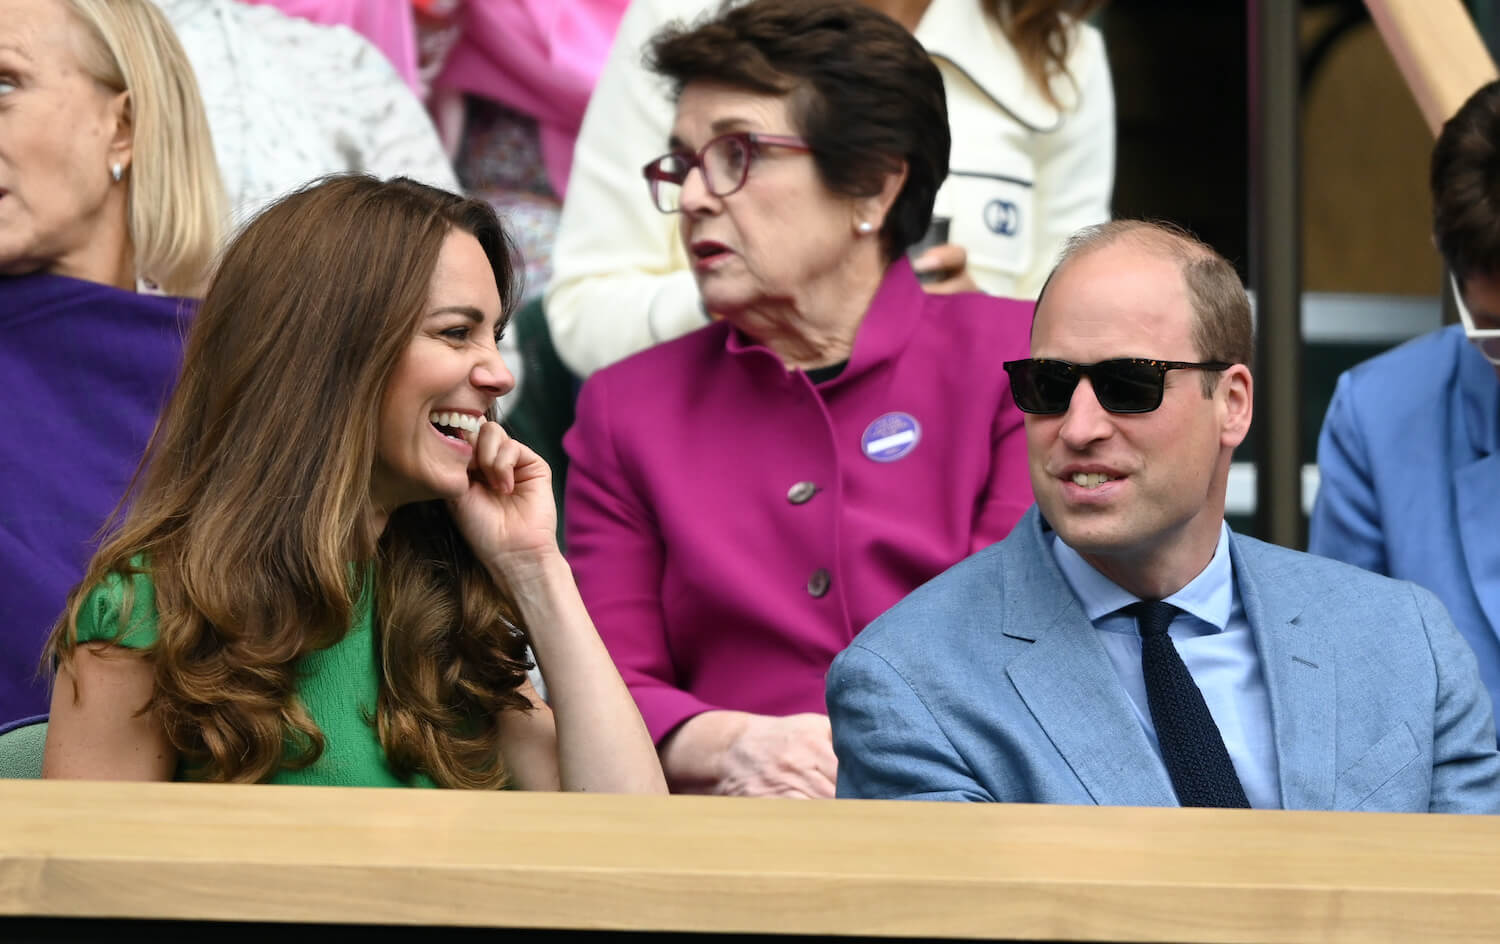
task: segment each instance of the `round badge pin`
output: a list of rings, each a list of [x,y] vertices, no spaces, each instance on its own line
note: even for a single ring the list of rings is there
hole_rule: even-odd
[[[904,458],[916,447],[921,437],[921,426],[911,415],[900,412],[890,412],[878,417],[868,425],[861,438],[862,450],[867,457],[878,462],[891,462]]]

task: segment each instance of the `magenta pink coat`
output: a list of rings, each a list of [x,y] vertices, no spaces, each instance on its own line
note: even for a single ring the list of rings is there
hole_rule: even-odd
[[[732,709],[771,715],[825,711],[824,679],[832,660],[864,626],[912,590],[969,554],[1004,537],[1032,502],[1021,414],[1012,402],[1002,361],[1027,356],[1032,304],[975,294],[941,296],[924,293],[904,259],[892,264],[860,328],[847,367],[836,378],[815,386],[801,370],[787,371],[772,352],[721,321],[597,372],[585,383],[565,446],[571,458],[565,500],[567,548],[585,603],[656,741],[706,709]]]

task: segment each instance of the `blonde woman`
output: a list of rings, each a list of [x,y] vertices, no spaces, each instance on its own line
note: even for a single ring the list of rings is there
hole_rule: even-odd
[[[489,206],[406,180],[340,176],[288,196],[254,219],[228,248],[189,336],[182,379],[161,420],[127,515],[93,560],[52,635],[47,654],[58,669],[44,763],[47,777],[665,792],[664,780],[642,721],[590,622],[554,538],[555,514],[547,465],[488,419],[492,403],[514,383],[496,347],[514,303],[509,241]],[[527,681],[529,643],[548,688],[550,708]]]
[[[132,290],[144,282],[169,295],[192,296],[200,291],[220,239],[225,217],[225,202],[204,111],[192,69],[168,22],[149,0],[0,0],[0,101],[0,190],[0,274],[13,275],[42,272]]]
[[[208,128],[192,70],[165,19],[149,0],[0,0],[0,371],[27,412],[10,411],[0,423],[0,463],[7,486],[0,498],[0,566],[8,576],[0,596],[0,722],[45,711],[47,689],[34,675],[42,641],[88,556],[90,539],[124,492],[180,359],[184,296],[198,295],[219,245],[226,210]]]

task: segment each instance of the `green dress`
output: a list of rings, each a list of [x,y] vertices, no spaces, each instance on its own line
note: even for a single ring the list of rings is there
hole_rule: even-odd
[[[299,661],[297,695],[325,738],[325,749],[317,761],[302,770],[280,770],[270,778],[269,783],[337,786],[434,787],[430,779],[420,774],[411,781],[401,780],[390,770],[372,723],[380,682],[380,673],[373,630],[373,591],[368,585],[358,601],[350,629],[342,639],[329,648],[309,653]],[[105,641],[140,650],[154,645],[158,637],[153,581],[145,574],[132,576],[134,596],[129,627],[122,634],[119,621],[125,579],[115,573],[90,592],[78,615],[78,642]],[[190,773],[179,768],[177,779],[192,779]]]

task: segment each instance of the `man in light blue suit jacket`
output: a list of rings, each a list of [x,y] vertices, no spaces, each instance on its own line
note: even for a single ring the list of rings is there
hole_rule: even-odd
[[[1500,385],[1492,359],[1500,362],[1500,184],[1491,169],[1500,164],[1500,81],[1481,87],[1445,125],[1433,150],[1431,173],[1435,241],[1456,283],[1463,324],[1441,329],[1359,365],[1339,378],[1317,447],[1321,482],[1311,521],[1309,550],[1383,574],[1416,582],[1437,594],[1473,650],[1493,703],[1500,707]]]
[[[851,797],[1174,806],[1183,794],[1179,722],[1151,688],[1131,607],[1144,600],[1173,604],[1170,637],[1241,797],[1227,804],[1267,808],[1500,813],[1500,762],[1491,710],[1471,653],[1432,594],[1416,586],[1232,534],[1222,520],[1230,458],[1249,427],[1253,401],[1248,300],[1231,266],[1191,236],[1153,224],[1119,220],[1075,235],[1036,307],[1031,359],[1006,365],[1017,403],[1027,414],[1028,453],[1037,504],[1009,537],[934,578],[872,624],[832,664],[827,701],[839,761],[837,795]]]

